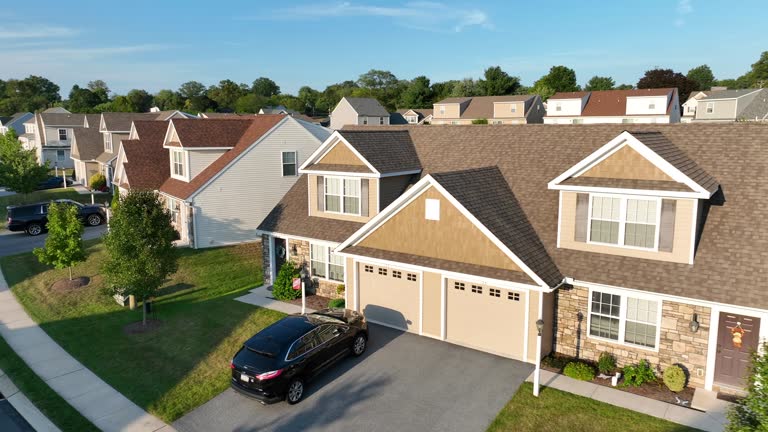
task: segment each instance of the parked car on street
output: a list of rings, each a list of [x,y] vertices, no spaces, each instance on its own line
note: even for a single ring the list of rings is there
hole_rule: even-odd
[[[10,231],[25,231],[28,235],[33,236],[39,235],[46,230],[48,220],[47,218],[50,202],[40,202],[40,203],[11,206],[7,206],[7,229]],[[106,220],[106,212],[104,206],[100,204],[87,205],[68,199],[59,199],[52,202],[63,203],[76,206],[78,209],[78,217],[83,223],[89,226],[98,226]]]
[[[49,176],[47,179],[39,183],[38,184],[36,189],[39,190],[49,189],[60,188],[64,187],[64,177],[58,176]],[[67,178],[67,185],[71,185],[75,181],[71,178]]]
[[[285,399],[290,404],[298,403],[304,395],[306,382],[347,355],[359,356],[363,354],[367,346],[368,336],[367,324],[362,314],[346,309],[326,309],[314,313],[303,315],[290,315],[264,329],[246,341],[234,357],[230,366],[232,375],[231,386],[239,392],[256,399],[265,404]]]

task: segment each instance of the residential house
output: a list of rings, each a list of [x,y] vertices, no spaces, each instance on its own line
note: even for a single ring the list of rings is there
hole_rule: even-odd
[[[298,167],[331,134],[328,129],[285,115],[261,115],[232,119],[171,119],[161,146],[170,153],[166,161],[171,176],[158,187],[173,215],[173,224],[179,232],[181,242],[196,248],[203,248],[259,240],[256,229],[263,219],[298,179]],[[133,155],[126,153],[129,178],[128,182],[133,188],[134,182],[130,169],[134,162]],[[134,144],[128,141],[126,150]],[[139,128],[139,142],[143,133]]]
[[[697,91],[691,93],[687,101],[682,104],[683,110],[681,119],[681,123],[690,123],[694,119],[695,115],[698,105],[698,101],[707,96],[707,94],[712,92],[704,91]]]
[[[433,109],[402,109],[390,114],[390,124],[394,125],[417,124],[430,124],[432,120]]]
[[[48,163],[50,167],[67,168],[73,168],[74,164],[70,157],[72,141],[75,131],[89,127],[85,114],[73,114],[62,108],[58,107],[34,115],[34,117],[24,122],[25,133],[19,137],[24,149],[35,150],[39,163],[43,164]]]
[[[475,121],[486,121],[490,124],[518,124],[541,123],[545,112],[541,98],[537,95],[508,95],[504,96],[484,96],[448,98],[435,103],[432,113],[432,124],[439,125],[449,124],[454,125],[471,124]]]
[[[260,109],[258,113],[259,115],[268,114],[291,114],[296,112],[288,109],[282,105],[278,105],[276,106],[266,106]]]
[[[97,159],[104,152],[103,135],[98,128],[101,118],[101,114],[85,114],[86,122],[91,127],[80,128],[73,134],[71,150],[71,158],[74,164],[74,178],[77,183],[87,186],[92,176],[97,173],[103,172]]]
[[[122,139],[115,165],[115,172],[113,178],[113,185],[117,187],[120,194],[125,196],[131,189],[157,191],[166,180],[170,178],[169,150],[163,146],[169,123],[164,121],[152,120],[133,120],[127,139]]]
[[[678,92],[676,88],[661,88],[655,89],[618,90],[567,92],[557,93],[548,99],[544,123],[549,124],[641,123],[679,123],[681,116]]]
[[[25,122],[34,118],[34,114],[29,112],[20,112],[10,116],[0,116],[0,134],[4,134],[13,129],[17,137],[27,132],[24,125]]]
[[[336,284],[345,284],[344,298],[348,308],[363,312],[370,322],[531,363],[553,351],[595,361],[603,351],[615,355],[620,367],[646,359],[659,368],[681,363],[689,372],[691,385],[709,390],[743,387],[751,351],[768,335],[768,300],[759,284],[767,270],[763,258],[768,242],[762,207],[754,202],[768,192],[768,182],[761,181],[768,171],[764,148],[768,124],[705,124],[686,127],[659,125],[586,125],[576,128],[537,126],[506,128],[458,126],[355,128],[336,131],[300,168],[301,177],[260,226],[266,283],[274,282],[280,264],[286,259],[306,267],[318,292],[333,297]]]
[[[330,128],[336,130],[348,125],[390,125],[390,114],[375,98],[365,98],[343,97],[330,114]]]
[[[741,90],[724,90],[710,93],[699,99],[693,122],[722,122],[745,121],[768,121],[768,89],[743,89]]]

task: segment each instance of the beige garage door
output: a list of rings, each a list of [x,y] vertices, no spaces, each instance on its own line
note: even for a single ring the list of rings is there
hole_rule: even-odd
[[[447,279],[447,299],[446,339],[451,342],[508,357],[522,359],[524,354],[525,314],[525,293],[471,283],[471,282]]]
[[[385,267],[371,264],[359,263],[358,273],[359,277],[359,306],[367,320],[396,328],[419,333],[419,282],[420,274],[406,270],[390,267]]]

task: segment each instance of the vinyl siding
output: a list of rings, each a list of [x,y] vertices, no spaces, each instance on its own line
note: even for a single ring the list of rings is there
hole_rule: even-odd
[[[318,216],[332,219],[345,220],[366,223],[373,217],[378,214],[378,210],[376,206],[379,190],[378,185],[379,179],[375,178],[369,178],[368,209],[369,209],[368,216],[360,216],[334,213],[322,212],[318,212],[317,181],[317,175],[311,174],[306,177],[309,182],[309,208],[310,216]]]
[[[189,156],[189,165],[188,170],[190,179],[192,179],[196,176],[217,159],[226,151],[224,150],[192,150],[188,150]]]
[[[695,119],[698,120],[735,120],[735,116],[737,104],[736,98],[731,100],[721,100],[708,102],[713,104],[713,113],[707,113],[707,107],[708,101],[703,100],[698,103]]]
[[[456,103],[452,104],[434,104],[433,119],[458,119],[460,116],[460,104]],[[443,114],[440,113],[440,107],[445,105],[445,113]]]
[[[58,166],[60,168],[74,168],[74,160],[70,156],[70,148],[64,147],[60,149],[52,148],[48,148],[42,149],[41,158],[41,164],[44,164],[46,161],[49,162],[50,167]],[[57,151],[64,151],[64,160],[60,162],[57,158]]]
[[[653,164],[629,146],[626,145],[581,175],[583,177],[592,177],[622,179],[655,180],[658,181],[675,181]]]
[[[519,102],[494,103],[494,119],[520,118],[524,117],[525,111],[525,105],[523,101]],[[513,112],[512,113],[512,109],[513,105],[517,111]]]
[[[346,100],[342,99],[331,114],[330,127],[335,130],[340,129],[345,125],[354,125],[358,124],[358,114],[350,104]]]
[[[299,165],[320,146],[321,140],[316,139],[294,120],[289,118],[260,143],[243,153],[238,160],[213,181],[202,189],[193,199],[196,214],[195,218],[198,239],[195,246],[202,248],[257,240],[256,228],[297,180],[298,176],[282,177],[281,151],[297,151]]]

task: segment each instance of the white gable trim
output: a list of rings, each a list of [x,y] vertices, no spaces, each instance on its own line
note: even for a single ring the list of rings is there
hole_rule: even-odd
[[[561,182],[571,177],[578,177],[585,172],[601,162],[625,146],[629,146],[675,181],[684,184],[692,189],[696,193],[687,195],[687,197],[704,198],[710,198],[712,194],[653,151],[648,147],[628,132],[624,131],[615,138],[548,183],[548,189],[569,189],[576,190],[575,187],[571,187],[560,185]],[[666,192],[667,195],[673,192]]]
[[[550,291],[550,287],[491,232],[429,174],[414,185],[411,189],[396,200],[383,211],[373,218],[343,243],[336,248],[334,252],[340,251],[349,246],[358,244],[385,222],[395,215],[428,189],[432,186],[445,197],[464,216],[490,240],[528,276],[543,289]]]
[[[378,178],[382,174],[372,165],[343,137],[339,131],[335,131],[326,140],[299,168],[299,173],[304,173],[306,167],[317,162],[319,160],[329,152],[337,145],[341,143],[347,146],[349,150],[365,164]],[[335,138],[338,141],[334,141]]]
[[[169,125],[166,131],[166,133],[163,142],[163,148],[170,148],[166,145],[173,140],[171,139],[175,136],[176,136],[178,140],[178,137],[175,131],[175,126],[173,120],[172,118],[169,122]],[[179,142],[181,145],[180,141]]]

